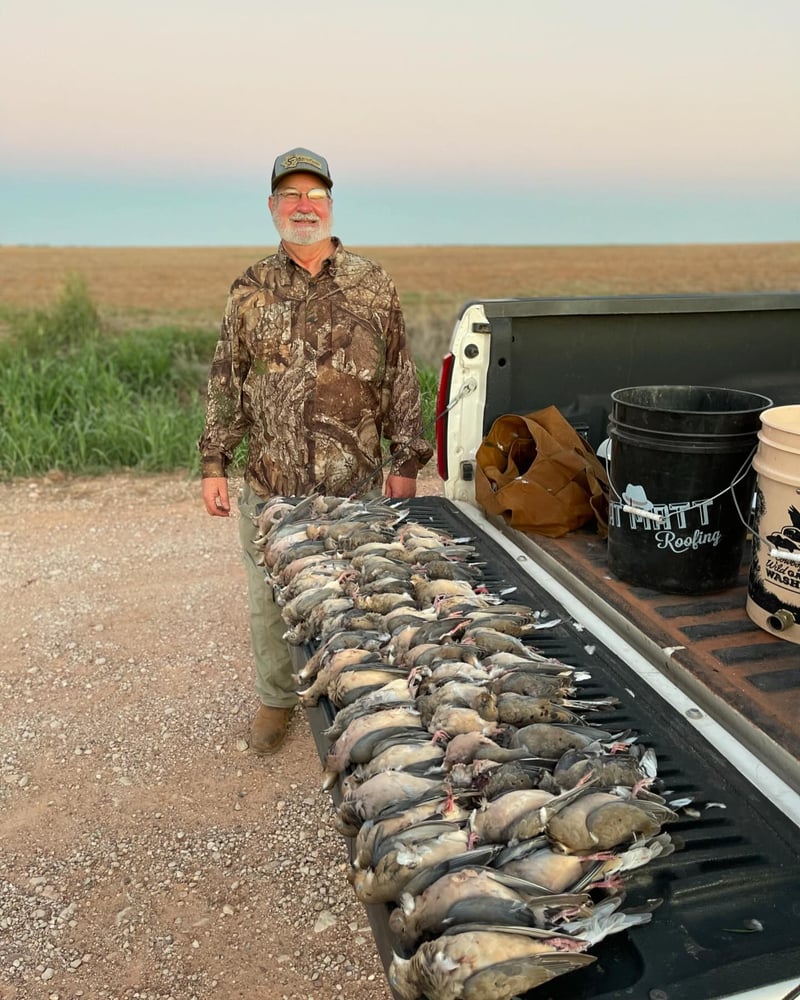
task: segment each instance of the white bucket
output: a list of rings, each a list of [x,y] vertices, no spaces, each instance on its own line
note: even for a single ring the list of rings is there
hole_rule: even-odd
[[[758,434],[759,444],[753,463],[758,475],[757,480],[752,563],[750,569],[746,610],[753,622],[767,631],[791,642],[800,643],[800,404],[769,408],[761,414],[761,429]]]

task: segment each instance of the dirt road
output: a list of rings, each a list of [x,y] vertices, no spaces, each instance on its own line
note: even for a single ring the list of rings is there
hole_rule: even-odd
[[[245,580],[238,549],[236,520],[209,519],[200,506],[198,483],[175,477],[117,476],[72,480],[54,477],[0,486],[0,571],[6,596],[0,608],[0,698],[3,708],[0,757],[0,1000],[85,998],[319,1000],[386,1000],[390,996],[365,915],[346,880],[346,844],[331,827],[331,800],[320,788],[320,764],[306,720],[296,712],[286,750],[274,760],[252,757],[243,741],[255,702],[245,621]],[[438,492],[438,481],[430,478],[419,492]]]

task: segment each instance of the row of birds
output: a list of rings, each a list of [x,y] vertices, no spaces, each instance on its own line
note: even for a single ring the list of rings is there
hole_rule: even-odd
[[[650,921],[657,901],[635,910],[624,908],[626,874],[675,849],[663,826],[679,817],[664,796],[656,793],[657,763],[653,750],[641,746],[635,733],[607,731],[586,719],[617,704],[613,698],[580,698],[579,687],[589,673],[536,652],[535,632],[551,623],[526,605],[510,603],[508,594],[488,593],[472,542],[410,520],[407,506],[314,495],[296,502],[280,497],[266,503],[257,517],[263,565],[287,626],[286,641],[316,647],[297,677],[301,702],[310,707],[324,697],[337,709],[329,729],[322,787],[342,790],[334,818],[338,831],[352,839],[350,881],[361,902],[387,904],[395,949],[386,975],[400,1000],[508,1000],[596,960],[587,950],[607,936]]]

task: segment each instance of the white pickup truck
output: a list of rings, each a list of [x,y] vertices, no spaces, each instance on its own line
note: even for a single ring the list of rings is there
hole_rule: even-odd
[[[458,518],[486,547],[496,571],[565,623],[566,633],[553,641],[554,654],[580,662],[583,650],[591,648],[597,690],[623,694],[631,716],[615,720],[647,733],[673,789],[694,799],[696,807],[676,832],[684,847],[632,886],[631,896],[663,898],[663,905],[646,931],[610,944],[608,951],[591,970],[555,981],[544,993],[548,998],[633,997],[642,1000],[708,1000],[725,997],[789,1000],[800,994],[800,644],[755,626],[746,613],[748,551],[736,586],[704,597],[681,596],[627,585],[608,572],[605,541],[591,527],[554,539],[520,533],[482,511],[475,498],[476,451],[495,419],[505,413],[525,414],[554,404],[596,450],[606,438],[612,391],[631,385],[721,386],[766,394],[776,405],[800,403],[800,293],[493,300],[466,304],[458,318],[442,371],[438,407],[438,460],[445,491],[444,514]]]
[[[746,614],[748,551],[735,586],[699,597],[664,593],[617,580],[609,571],[606,542],[591,525],[554,539],[521,533],[480,509],[475,494],[476,452],[498,415],[525,414],[554,405],[596,450],[607,436],[612,391],[629,386],[715,386],[761,394],[779,405],[800,403],[800,293],[772,294],[497,300],[467,303],[457,319],[442,370],[437,411],[437,454],[445,495],[407,500],[412,519],[456,536],[469,536],[477,552],[485,583],[492,592],[515,591],[513,600],[538,611],[541,621],[554,626],[535,631],[536,649],[591,675],[582,692],[615,705],[594,716],[598,725],[612,732],[634,731],[657,754],[659,779],[673,801],[685,803],[669,831],[676,851],[628,874],[625,907],[658,905],[650,924],[608,937],[596,946],[596,962],[531,991],[520,1000],[791,1000],[800,994],[800,644],[756,626]],[[386,905],[366,907],[378,949],[387,968],[398,943],[390,932]],[[306,709],[321,758],[331,746],[324,732],[336,713],[325,699]],[[298,669],[313,651],[292,646]]]

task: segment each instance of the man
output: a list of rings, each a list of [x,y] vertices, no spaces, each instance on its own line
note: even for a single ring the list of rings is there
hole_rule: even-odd
[[[431,457],[432,449],[423,438],[418,378],[406,341],[403,317],[394,283],[378,264],[348,251],[332,233],[332,180],[326,158],[298,147],[274,160],[269,208],[281,242],[277,252],[253,265],[232,285],[209,378],[207,418],[199,445],[202,461],[204,507],[211,516],[230,516],[226,470],[237,444],[249,437],[242,495],[239,500],[240,533],[248,579],[249,620],[260,706],[250,726],[250,747],[259,754],[274,754],[283,743],[296,697],[291,676],[291,659],[282,636],[285,628],[261,569],[254,563],[255,507],[271,495],[302,496],[316,490],[339,496],[382,486],[381,438],[388,439],[392,464],[382,489],[386,497],[414,497],[418,470]]]

